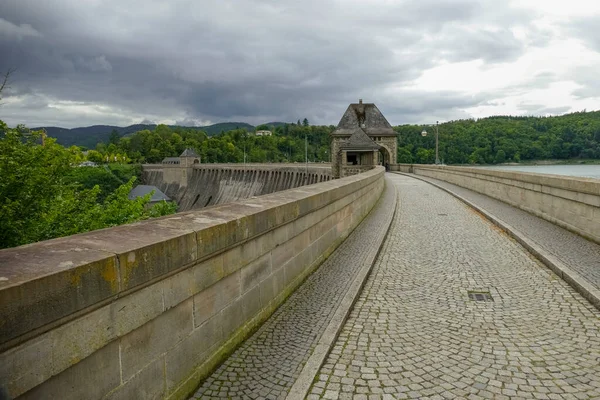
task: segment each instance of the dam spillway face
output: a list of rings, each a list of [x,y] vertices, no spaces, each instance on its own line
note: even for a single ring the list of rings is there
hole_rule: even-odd
[[[142,179],[144,184],[156,186],[179,205],[178,211],[186,211],[199,209],[214,205],[232,202],[242,199],[258,196],[331,180],[331,169],[329,164],[320,164],[307,166],[303,164],[259,164],[246,166],[234,164],[203,164],[186,168],[176,165],[144,165]]]

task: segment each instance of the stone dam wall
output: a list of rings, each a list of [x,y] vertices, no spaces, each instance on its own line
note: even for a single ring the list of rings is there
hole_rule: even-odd
[[[507,203],[538,216],[600,244],[600,181],[595,179],[510,171],[488,170],[480,168],[422,165],[414,164],[398,164],[395,169],[404,172],[410,172],[448,182],[489,196]]]
[[[213,368],[271,314],[295,289],[349,234],[369,212],[378,200],[384,188],[384,168],[378,167],[362,174],[283,191],[260,197],[122,226],[51,240],[0,251],[0,388],[10,399],[114,399],[185,398]]]
[[[197,164],[189,168],[185,168],[177,165],[149,164],[143,166],[142,180],[144,184],[156,186],[168,196],[177,202],[179,206],[179,211],[186,211],[272,193],[311,184],[327,181],[331,179],[331,164],[295,164]]]

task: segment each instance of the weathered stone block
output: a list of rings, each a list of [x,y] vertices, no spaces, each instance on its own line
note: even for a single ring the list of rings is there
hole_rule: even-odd
[[[221,311],[220,316],[222,326],[223,336],[225,340],[232,334],[240,327],[245,323],[244,316],[242,309],[241,301],[235,301]]]
[[[101,399],[108,392],[120,385],[119,347],[118,341],[114,341],[68,369],[22,395],[20,399],[26,400],[57,399],[65,400],[94,399]]]
[[[275,280],[274,273],[268,277],[260,283],[259,287],[260,293],[260,303],[263,308],[275,297],[275,289],[274,278]]]
[[[285,275],[285,271],[283,267],[273,271],[272,275],[273,281],[273,287],[274,295],[276,296],[283,291],[286,285]]]
[[[165,372],[165,357],[159,357],[148,365],[135,375],[107,395],[103,400],[119,400],[142,399],[162,399],[166,393]]]
[[[310,257],[310,249],[307,247],[296,255],[293,259],[284,266],[285,272],[285,278],[286,286],[290,284],[303,270],[309,266],[311,262]]]
[[[275,238],[274,231],[270,231],[265,234],[252,239],[223,253],[223,260],[224,270],[226,275],[238,270],[247,265],[268,252],[275,247]]]
[[[173,307],[192,296],[193,292],[192,290],[193,286],[193,271],[190,269],[186,269],[162,281],[162,288],[165,311]]]
[[[0,355],[0,365],[17,361],[19,366],[9,370],[13,376],[0,372],[3,381],[9,382],[16,378],[14,374],[22,374],[18,379],[20,388],[27,390],[44,380],[63,371],[106,345],[115,339],[135,329],[164,312],[160,282],[152,286],[133,293],[110,304],[65,324],[17,347]],[[30,360],[29,366],[25,365],[22,361]],[[47,354],[47,356],[35,357],[40,354]],[[17,360],[10,360],[17,356]]]
[[[193,373],[194,368],[198,366],[210,356],[209,350],[216,344],[223,340],[222,329],[218,315],[204,322],[205,323],[194,330],[176,346],[169,350],[166,356],[166,379],[169,392],[183,380]]]
[[[143,289],[136,291],[125,297],[119,299],[107,306],[112,317],[111,323],[114,324],[116,332],[119,337],[124,335],[139,327],[158,316],[164,311],[163,304],[163,298],[160,282]],[[99,312],[99,310],[92,313]]]
[[[52,374],[59,373],[89,356],[117,338],[115,326],[113,318],[111,314],[111,308],[107,306],[93,312],[85,315],[55,329],[46,334],[52,342],[52,358],[49,360],[40,360],[40,363],[52,362]]]
[[[35,329],[115,295],[119,290],[119,280],[116,259],[113,254],[77,244],[70,237],[53,240],[0,251],[1,276],[7,279],[0,282],[0,345]]]
[[[248,321],[260,311],[261,307],[260,289],[260,285],[256,285],[255,287],[247,291],[241,298],[242,310],[245,321]]]
[[[33,339],[17,347],[0,354],[0,385],[7,393],[11,398],[15,397],[33,388],[48,379],[53,375],[52,362],[52,341],[46,336]]]
[[[223,223],[203,229],[197,232],[198,254],[200,258],[204,257],[226,248],[247,237],[245,232],[239,229],[238,228],[238,224],[235,220],[231,221],[227,221],[224,216],[216,214],[212,217],[217,220],[221,219]],[[208,218],[217,211],[205,211],[203,217]]]
[[[192,331],[193,321],[192,322],[193,303],[192,299],[190,299],[165,312],[158,317],[120,339],[121,349],[121,362],[123,379],[127,380],[140,371],[143,367],[175,345]]]
[[[240,288],[240,271],[237,271],[208,288],[194,296],[194,320],[195,326],[199,326],[221,310],[227,305],[239,297],[241,293]]]
[[[121,290],[132,288],[193,262],[197,259],[197,251],[196,236],[194,232],[160,226],[154,221],[143,222],[115,227],[110,230],[103,230],[91,232],[84,235],[78,235],[71,237],[74,242],[90,248],[111,252],[118,255]]]
[[[223,264],[223,255],[217,255],[201,263],[196,265],[191,268],[192,274],[192,284],[191,289],[194,294],[199,292],[211,286],[225,276]]]
[[[271,258],[269,254],[266,254],[253,262],[246,266],[241,269],[241,293],[244,293],[251,288],[258,285],[261,281],[271,274]]]

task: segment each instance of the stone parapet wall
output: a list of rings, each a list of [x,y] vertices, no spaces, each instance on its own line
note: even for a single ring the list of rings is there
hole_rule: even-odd
[[[479,168],[421,165],[413,164],[412,168],[415,174],[422,175],[452,183],[475,191],[510,204],[556,224],[596,242],[600,244],[600,181],[595,179],[562,176],[511,171],[490,170]]]
[[[10,398],[36,399],[43,398],[82,399],[183,398],[193,390],[202,378],[278,307],[285,299],[347,236],[369,212],[384,189],[384,168],[378,167],[365,173],[197,211],[186,212],[157,219],[33,244],[0,251],[0,372],[0,386]]]
[[[408,173],[413,173],[413,164],[392,164],[389,166],[390,170],[390,171],[394,171]]]
[[[372,165],[346,165],[342,167],[342,177],[347,176],[349,176],[362,173],[366,171],[370,170],[374,168]]]

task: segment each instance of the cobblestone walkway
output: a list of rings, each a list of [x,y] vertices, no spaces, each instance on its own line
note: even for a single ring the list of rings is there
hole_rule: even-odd
[[[340,301],[343,297],[366,259],[375,255],[385,234],[386,229],[394,211],[396,195],[395,188],[387,179],[386,189],[381,199],[370,214],[322,265],[288,299],[255,334],[248,339],[206,380],[194,395],[194,398],[284,399],[288,393],[337,308]]]
[[[433,182],[456,193],[491,213],[520,231],[529,239],[534,241],[547,252],[556,257],[570,268],[578,273],[589,282],[600,289],[600,245],[586,239],[565,229],[503,202],[453,184],[430,178],[419,176],[419,178]]]
[[[456,398],[479,399],[487,398],[578,399],[600,398],[600,313],[565,283],[531,257],[523,248],[454,197],[424,182],[396,174],[391,178],[399,188],[398,209],[382,251],[361,295],[313,386],[309,398],[336,398],[375,399],[386,398],[447,399]],[[489,291],[494,301],[474,301],[469,299],[468,291]]]

